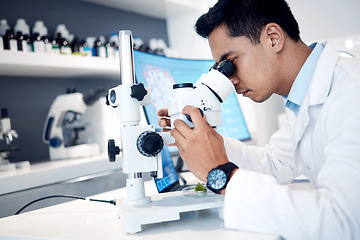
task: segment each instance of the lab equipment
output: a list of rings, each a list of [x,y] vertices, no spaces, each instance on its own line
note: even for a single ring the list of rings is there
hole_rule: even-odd
[[[114,107],[119,107],[121,121],[123,125],[121,128],[121,138],[120,145],[116,146],[114,140],[110,139],[108,146],[109,161],[115,161],[117,155],[120,155],[122,162],[123,172],[128,175],[126,186],[128,195],[128,199],[117,199],[116,203],[118,210],[118,214],[125,224],[124,228],[127,233],[135,233],[141,231],[141,225],[145,224],[178,220],[181,212],[186,212],[213,208],[222,209],[223,205],[223,197],[218,195],[198,199],[194,199],[184,195],[180,192],[174,192],[155,195],[150,198],[145,196],[145,191],[142,177],[142,173],[146,172],[150,172],[153,177],[162,178],[163,173],[161,151],[164,145],[170,144],[173,140],[169,132],[155,132],[155,127],[152,125],[139,125],[140,119],[140,106],[150,103],[150,94],[143,84],[135,84],[132,35],[130,30],[119,31],[120,66],[121,80],[121,85],[109,90],[107,96],[108,104]],[[221,215],[221,209],[218,214]]]
[[[214,64],[213,60],[184,59],[170,58],[137,51],[134,51],[134,60],[136,83],[143,83],[151,94],[151,103],[143,107],[147,123],[155,126],[155,128],[161,128],[158,124],[158,117],[156,113],[160,108],[167,108],[169,102],[174,100],[173,84],[190,83],[195,84],[196,80],[200,78],[203,73],[207,72]],[[223,136],[232,138],[243,141],[251,139],[249,131],[243,115],[242,110],[234,90],[229,97],[222,104],[222,125],[216,128],[219,133]],[[176,147],[167,147],[173,156],[178,155],[178,151]]]
[[[185,106],[189,105],[198,107],[202,115],[205,115],[208,122],[213,128],[222,124],[221,117],[221,112],[222,110],[221,103],[225,101],[234,90],[233,84],[231,82],[228,78],[234,73],[235,67],[230,61],[224,60],[212,67],[208,73],[204,73],[195,84],[195,86],[191,83],[173,84],[174,94],[174,99],[168,106],[168,111],[170,118],[172,128],[176,119],[182,119],[189,127],[193,128],[194,126],[190,116],[181,113]]]
[[[121,84],[116,87],[109,90],[107,96],[108,104],[114,107],[119,107],[121,123],[122,122],[120,147],[115,146],[115,141],[111,139],[109,142],[108,153],[109,151],[109,160],[113,162],[121,151],[123,173],[128,174],[127,183],[128,199],[127,203],[130,205],[138,205],[150,202],[150,198],[145,196],[144,186],[142,176],[142,172],[151,172],[152,176],[162,177],[162,164],[160,152],[164,145],[163,136],[167,133],[156,133],[153,125],[138,125],[141,119],[140,112],[140,105],[145,105],[149,103],[149,96],[148,91],[144,88],[143,84],[135,84],[134,68],[133,63],[133,43],[132,36],[130,31],[119,31],[120,68]]]
[[[116,122],[119,118],[114,110],[105,106],[105,90],[100,89],[95,91],[93,90],[86,94],[75,92],[70,90],[69,93],[57,96],[50,108],[45,124],[43,134],[43,141],[49,145],[49,152],[51,160],[79,158],[104,154],[106,157],[107,149],[107,140],[110,136],[115,139],[119,139],[118,129],[121,127]]]
[[[9,117],[8,118],[8,113],[7,108],[2,108],[1,111],[0,131],[0,140],[5,140],[6,144],[8,145],[16,138],[18,138],[18,135],[16,131],[12,129],[11,128],[11,121]]]
[[[16,169],[17,168],[25,167],[29,167],[29,163],[28,161],[18,162],[18,165],[9,161],[11,157],[11,152],[13,151],[17,151],[18,149],[19,148],[10,146],[12,142],[13,142],[15,138],[18,138],[18,135],[16,131],[12,129],[11,125],[11,121],[8,115],[8,111],[6,107],[1,109],[0,130],[0,140],[5,142],[6,146],[5,148],[0,149],[0,171],[12,171]]]

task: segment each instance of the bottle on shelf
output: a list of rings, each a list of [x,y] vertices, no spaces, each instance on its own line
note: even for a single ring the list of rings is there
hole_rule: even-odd
[[[80,42],[80,46],[79,50],[81,54],[86,56],[91,57],[92,55],[92,51],[88,44],[89,43],[85,40],[83,40]]]
[[[55,38],[58,38],[58,34],[60,34],[62,38],[64,38],[68,40],[69,40],[70,31],[69,33],[69,31],[64,24],[59,24],[56,29],[54,35]]]
[[[1,19],[0,24],[0,34],[1,36],[5,36],[6,34],[6,30],[10,29],[10,26],[7,24],[7,20],[5,19]]]
[[[34,52],[43,52],[43,53],[47,52],[51,52],[52,45],[47,36],[48,32],[47,33],[47,29],[42,20],[37,20],[34,25],[33,29],[32,30],[33,34],[32,43],[32,48]]]
[[[71,55],[72,53],[71,47],[68,40],[66,38],[62,38],[62,43],[60,49],[60,53],[66,55]]]
[[[102,58],[106,58],[106,48],[104,44],[104,40],[102,41],[101,37],[100,37],[96,39],[94,43],[93,52],[93,56],[99,57]],[[103,36],[102,38],[104,39]]]
[[[4,46],[4,39],[6,34],[6,30],[10,29],[10,26],[7,24],[7,20],[5,19],[1,19],[0,22],[0,51],[1,51],[5,49]]]
[[[6,34],[4,38],[4,49],[7,50],[14,51],[18,51],[18,46],[17,41],[14,35],[12,30],[11,29],[7,29],[9,30],[6,30]]]
[[[87,45],[89,48],[91,52],[91,55],[89,56],[94,56],[94,47],[96,39],[96,37],[87,37],[86,40]]]
[[[115,54],[115,52],[110,43],[111,42],[107,42],[105,45],[106,53],[106,58],[113,59]]]
[[[18,51],[27,52],[28,52],[27,42],[25,38],[24,37],[23,33],[20,31],[19,30],[16,34],[17,48]]]
[[[45,43],[42,38],[39,32],[34,32],[32,39],[33,51],[33,52],[40,53],[38,52],[45,53]]]
[[[110,36],[108,44],[106,50],[107,48],[107,52],[108,58],[113,59],[119,59],[118,39],[118,37],[116,33]]]
[[[57,35],[52,41],[52,53],[55,54],[60,54],[60,50],[62,42],[62,37],[60,33],[57,33]]]
[[[18,34],[18,32],[21,32],[22,37],[21,41],[24,41],[22,42],[21,43],[22,49],[21,51],[19,47],[18,49],[19,51],[28,52],[28,51],[32,51],[32,45],[31,41],[30,28],[28,24],[26,23],[25,19],[21,18],[19,19],[18,19],[15,26],[14,27],[14,33]]]
[[[75,55],[83,55],[80,52],[80,42],[78,38],[76,37],[74,37],[70,45],[71,45],[72,54]]]
[[[51,53],[53,52],[52,47],[52,43],[50,39],[49,40],[48,35],[44,35],[43,37],[42,35],[42,39],[44,42],[45,48],[45,52],[47,53]]]

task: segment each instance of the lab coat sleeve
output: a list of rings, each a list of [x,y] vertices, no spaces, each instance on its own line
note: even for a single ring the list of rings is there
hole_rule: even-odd
[[[279,234],[286,239],[360,239],[360,193],[359,189],[360,183],[360,111],[353,109],[360,101],[359,93],[360,91],[359,84],[351,86],[349,89],[341,88],[345,90],[335,97],[331,105],[324,106],[328,115],[324,124],[326,131],[326,145],[324,149],[325,161],[318,174],[316,190],[311,191],[295,189],[288,185],[281,185],[271,176],[243,169],[239,169],[233,176],[227,186],[225,198],[224,217],[225,227],[249,231],[274,233]],[[345,92],[346,96],[339,95]]]
[[[224,143],[229,161],[233,162],[241,168],[274,176],[279,183],[289,183],[291,180],[300,175],[300,169],[298,169],[294,159],[294,151],[291,142],[291,121],[287,121],[281,129],[274,133],[269,142],[265,147],[247,146],[238,140],[224,137]]]

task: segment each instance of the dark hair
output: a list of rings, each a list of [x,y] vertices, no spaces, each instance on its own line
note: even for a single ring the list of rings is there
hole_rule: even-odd
[[[224,23],[228,30],[230,36],[233,37],[244,36],[250,39],[255,44],[260,42],[260,35],[263,28],[269,23],[277,23],[295,42],[300,40],[300,34],[298,24],[285,0],[219,0],[207,13],[202,15],[197,21],[195,27],[196,32],[202,37],[207,38],[211,32],[219,26]]]

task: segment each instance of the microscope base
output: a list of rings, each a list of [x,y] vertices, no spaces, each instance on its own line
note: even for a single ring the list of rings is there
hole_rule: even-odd
[[[184,196],[182,191],[178,192],[163,193],[152,196],[152,201],[146,204],[133,206],[126,203],[128,199],[117,199],[118,216],[122,219],[125,232],[130,234],[134,234],[141,231],[141,225],[155,223],[180,220],[180,213],[208,209],[218,209],[219,217],[222,218],[224,196],[211,193],[209,193],[203,196]]]
[[[22,161],[20,162],[10,163],[2,165],[0,165],[0,172],[14,172],[18,170],[22,170],[21,171],[25,170],[29,170],[30,168],[30,162],[28,161]]]
[[[11,171],[16,171],[16,167],[14,163],[7,163],[9,164],[1,165],[0,166],[0,172]]]

